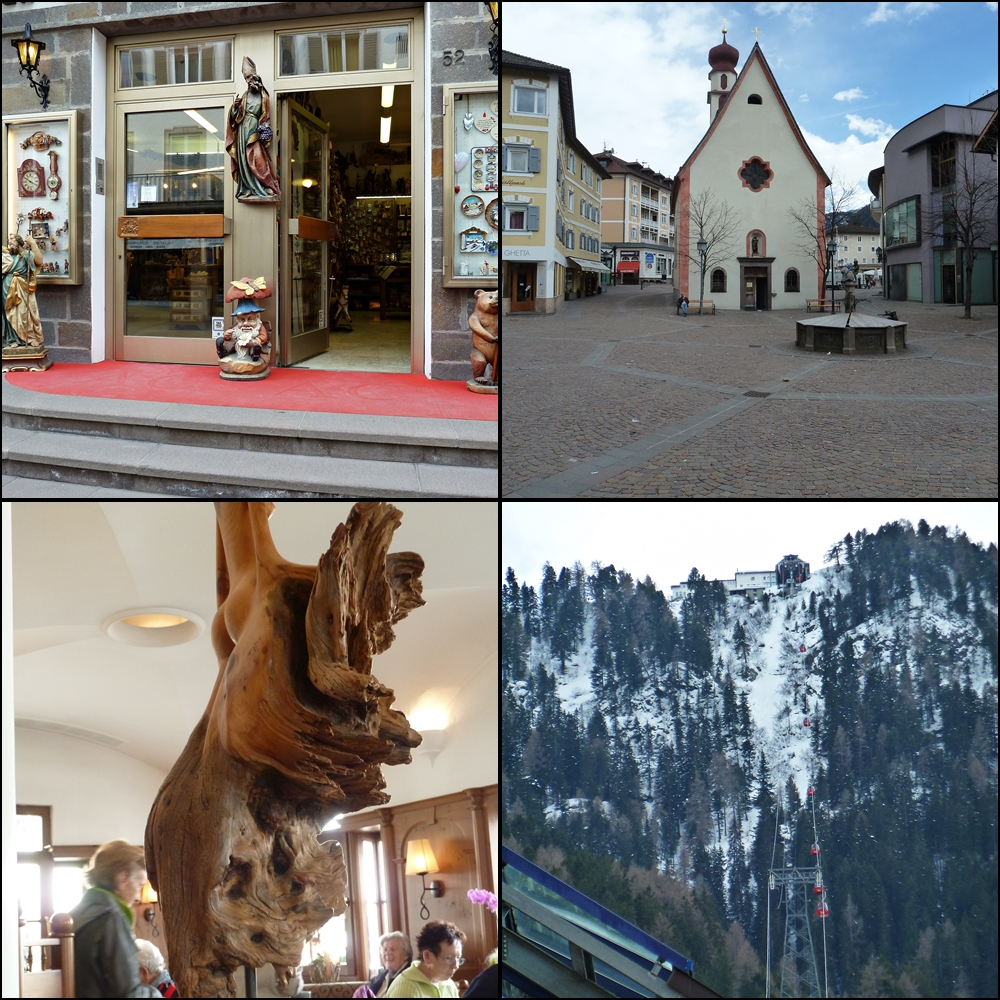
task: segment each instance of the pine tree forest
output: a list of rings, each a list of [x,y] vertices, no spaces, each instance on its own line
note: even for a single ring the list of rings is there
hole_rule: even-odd
[[[875,533],[860,531],[831,545],[825,565],[800,586],[748,599],[691,570],[683,598],[612,565],[542,567],[541,580],[519,581],[509,568],[502,589],[502,824],[504,843],[694,960],[697,978],[726,997],[764,997],[769,871],[785,837],[795,864],[808,864],[815,816],[829,909],[824,925],[831,997],[996,997],[997,977],[997,550],[922,520],[886,523]]]

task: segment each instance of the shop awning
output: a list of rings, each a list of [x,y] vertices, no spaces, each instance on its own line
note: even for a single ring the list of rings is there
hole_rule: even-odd
[[[583,270],[596,272],[611,273],[609,268],[597,261],[575,258],[571,257],[567,257],[568,260]]]
[[[637,261],[620,261],[617,266],[617,270],[620,272],[638,272],[640,268],[640,263]]]

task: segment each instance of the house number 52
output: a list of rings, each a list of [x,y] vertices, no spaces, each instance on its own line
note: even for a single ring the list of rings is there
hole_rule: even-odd
[[[460,49],[453,50],[444,50],[443,55],[443,65],[447,67],[453,65],[461,65],[464,61],[464,50]]]

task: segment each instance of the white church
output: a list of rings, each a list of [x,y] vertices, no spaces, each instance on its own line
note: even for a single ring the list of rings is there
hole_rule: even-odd
[[[704,296],[720,309],[806,309],[806,299],[822,297],[823,277],[819,265],[802,245],[823,239],[825,190],[831,181],[805,140],[757,43],[739,74],[736,69],[740,53],[725,41],[725,28],[722,43],[710,49],[710,128],[677,173],[673,194],[677,228],[678,262],[674,286],[694,304],[700,295],[700,237],[707,243]],[[790,209],[809,219],[809,232],[791,218]],[[728,207],[728,234],[719,234],[724,205]],[[706,197],[710,205],[699,226],[698,206]],[[814,205],[815,231],[811,226]]]

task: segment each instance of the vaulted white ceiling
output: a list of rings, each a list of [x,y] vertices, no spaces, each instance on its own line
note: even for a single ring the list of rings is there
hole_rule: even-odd
[[[74,732],[167,772],[205,709],[217,670],[208,630],[215,611],[215,511],[211,502],[123,502],[14,503],[12,512],[14,589],[15,715],[20,726]],[[419,720],[429,710],[445,715],[448,724],[446,749],[433,770],[421,771],[421,789],[413,789],[411,768],[385,768],[388,789],[397,803],[497,781],[497,504],[398,502],[404,518],[389,550],[419,552],[426,563],[423,579],[425,604],[396,626],[396,642],[374,662],[373,673],[396,692],[396,707]],[[278,501],[269,525],[278,551],[293,562],[315,564],[328,546],[331,534],[352,509],[349,502]],[[120,644],[102,631],[102,621],[119,611],[149,607],[169,607],[191,612],[206,624],[201,636],[183,645],[148,648]]]

